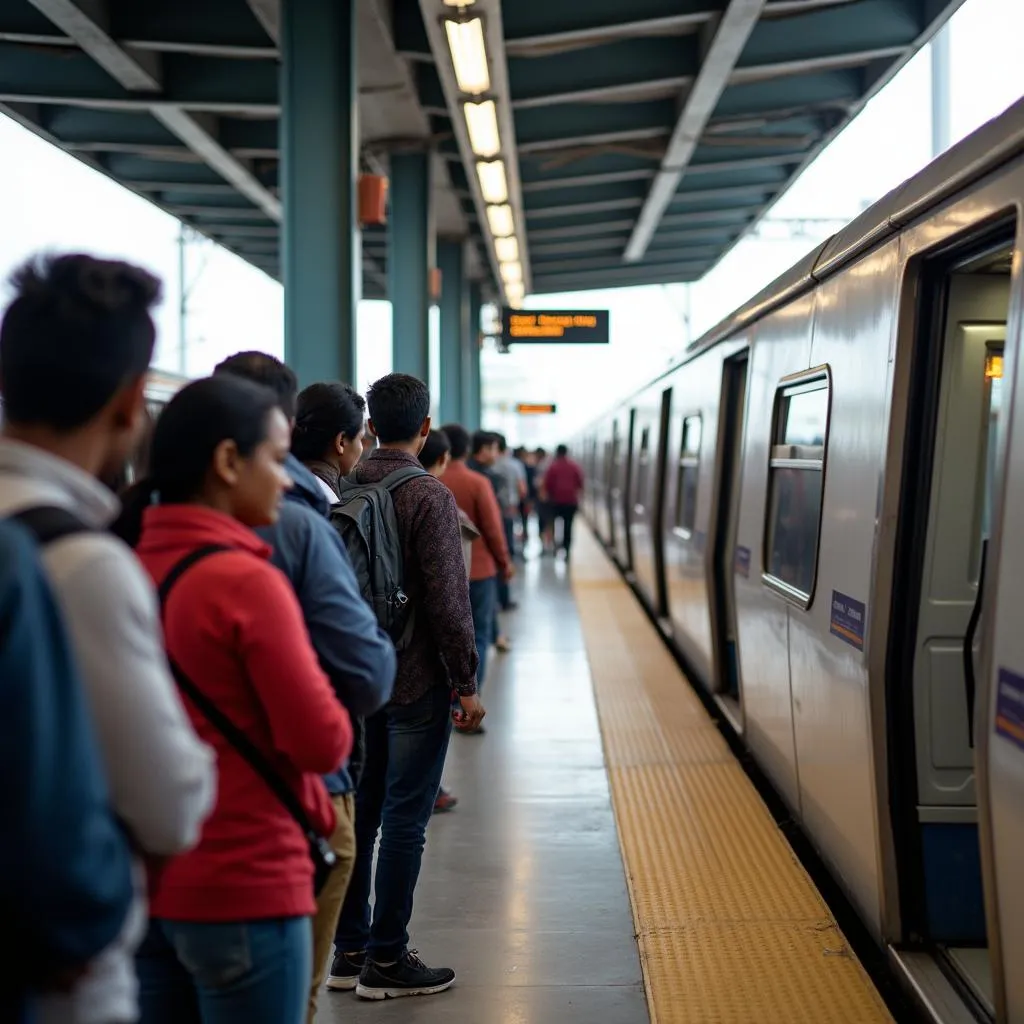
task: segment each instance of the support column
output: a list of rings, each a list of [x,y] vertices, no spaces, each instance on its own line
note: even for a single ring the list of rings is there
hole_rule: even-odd
[[[359,151],[356,67],[356,0],[289,0],[281,5],[281,183],[284,205],[281,246],[285,292],[285,356],[303,386],[325,378],[355,382],[357,306],[361,295],[362,262],[356,191]]]
[[[441,274],[440,333],[440,391],[438,408],[441,422],[462,422],[465,414],[463,387],[463,339],[469,334],[469,300],[467,284],[464,274],[464,245],[463,240],[438,240],[437,248],[438,262]]]
[[[481,428],[481,398],[480,349],[482,301],[482,289],[480,281],[470,281],[468,285],[468,300],[469,316],[468,331],[463,337],[463,424],[471,431]]]
[[[429,382],[429,272],[435,261],[435,241],[432,211],[431,154],[427,152],[392,154],[390,161],[390,206],[388,252],[389,295],[392,307],[393,331],[393,365],[395,371],[412,375],[425,382]]]

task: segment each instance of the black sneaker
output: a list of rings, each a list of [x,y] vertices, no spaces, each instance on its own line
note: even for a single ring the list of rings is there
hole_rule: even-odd
[[[371,1000],[380,1000],[410,996],[436,994],[447,990],[455,980],[455,972],[447,968],[432,969],[426,966],[419,958],[414,950],[409,950],[394,964],[381,966],[368,959],[356,987],[356,996]]]
[[[362,972],[365,968],[367,962],[365,952],[355,953],[346,953],[338,952],[334,956],[326,986],[329,990],[342,991],[350,991],[356,988]]]

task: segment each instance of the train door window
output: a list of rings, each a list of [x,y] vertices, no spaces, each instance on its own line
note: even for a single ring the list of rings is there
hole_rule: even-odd
[[[695,528],[697,507],[697,492],[699,472],[699,461],[702,433],[702,419],[700,414],[684,418],[677,481],[675,512],[676,517],[675,528],[676,533],[686,539],[691,537]]]
[[[639,517],[644,515],[646,506],[650,467],[650,426],[644,426],[641,433],[640,446],[637,463],[637,469],[634,495],[635,497],[635,512]]]
[[[764,582],[804,608],[808,607],[813,597],[819,542],[830,395],[829,371],[823,368],[808,376],[784,381],[777,391],[774,416],[773,441],[770,455],[769,488],[764,550],[765,554]]]

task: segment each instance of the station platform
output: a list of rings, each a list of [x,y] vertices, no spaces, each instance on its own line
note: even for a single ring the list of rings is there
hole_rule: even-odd
[[[607,556],[581,523],[571,570],[549,559],[529,559],[516,584],[520,609],[507,618],[514,652],[496,657],[483,695],[488,709],[486,736],[453,738],[444,783],[459,797],[459,806],[431,821],[412,927],[412,943],[429,963],[454,967],[459,978],[443,995],[366,1004],[350,993],[323,992],[316,1024],[406,1021],[413,1024],[844,1024],[891,1021],[888,1011],[764,804]]]

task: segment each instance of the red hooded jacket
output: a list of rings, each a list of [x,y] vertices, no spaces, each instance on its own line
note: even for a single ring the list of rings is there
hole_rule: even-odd
[[[271,550],[252,531],[226,515],[194,504],[147,508],[137,554],[157,586],[182,557],[201,546],[222,545],[233,550],[209,555],[182,575],[169,594],[164,620],[166,649],[183,671],[266,755],[297,794],[320,833],[329,836],[335,825],[333,809],[320,775],[335,770],[351,752],[353,734],[348,714],[337,700],[310,644],[298,602],[285,576],[267,561]],[[313,868],[303,832],[266,784],[186,697],[181,696],[199,736],[217,751],[218,798],[195,849],[174,859],[161,871],[152,897],[151,914],[157,918],[212,922],[312,915],[316,909],[312,886]]]

